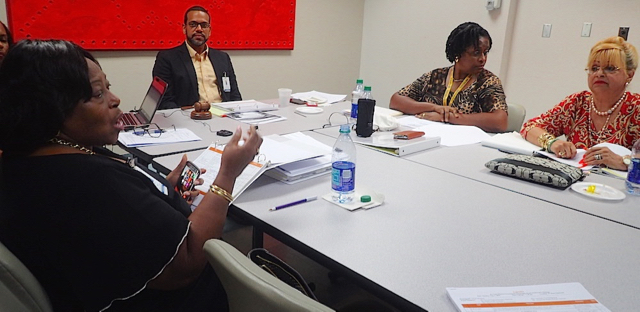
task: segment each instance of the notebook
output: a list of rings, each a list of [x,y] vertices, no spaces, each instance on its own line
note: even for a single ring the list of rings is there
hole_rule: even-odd
[[[146,95],[145,96],[139,110],[134,111],[132,112],[124,113],[121,118],[126,130],[130,130],[136,126],[148,124],[150,123],[159,105],[167,87],[167,83],[158,77],[154,77]]]

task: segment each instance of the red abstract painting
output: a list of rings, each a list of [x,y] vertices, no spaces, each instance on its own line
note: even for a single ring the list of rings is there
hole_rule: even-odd
[[[63,39],[72,41],[89,50],[160,50],[181,44],[185,39],[182,29],[185,10],[194,5],[204,6],[210,13],[212,27],[208,45],[217,49],[277,49],[290,50],[294,48],[295,0],[247,0],[205,1],[197,3],[169,0],[6,0],[9,27],[16,41],[27,38],[38,39]]]

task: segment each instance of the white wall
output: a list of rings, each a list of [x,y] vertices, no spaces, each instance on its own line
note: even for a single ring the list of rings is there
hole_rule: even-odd
[[[478,23],[488,30],[492,37],[493,45],[487,63],[486,68],[497,74],[501,71],[502,66],[501,62],[509,13],[510,1],[504,0],[501,9],[489,13],[484,7],[484,2],[476,0],[450,0],[446,1],[424,0],[367,0],[365,4],[365,11],[361,66],[360,72],[365,84],[372,86],[372,91],[378,105],[387,106],[391,95],[429,70],[450,65],[445,55],[445,44],[450,31],[463,22],[473,21]]]
[[[488,30],[493,40],[493,47],[489,55],[486,67],[502,79],[508,102],[523,104],[527,109],[527,118],[533,117],[547,110],[570,94],[587,88],[584,70],[589,50],[597,41],[616,34],[619,26],[630,26],[629,41],[640,48],[640,19],[636,18],[640,10],[640,0],[502,0],[502,8],[489,12],[484,7],[484,0],[452,0],[446,1],[424,0],[366,0],[365,5],[362,52],[360,73],[367,85],[371,85],[379,105],[387,106],[390,96],[404,86],[410,83],[426,71],[449,64],[444,53],[446,39],[453,28],[462,22],[475,21]],[[591,37],[580,37],[583,22],[593,22]],[[546,23],[552,24],[551,38],[541,38],[542,26]],[[630,84],[629,91],[640,92],[640,81]]]
[[[629,41],[640,47],[640,0],[502,0],[502,8],[488,12],[482,0],[450,0],[446,1],[424,0],[298,0],[296,11],[295,49],[291,51],[228,51],[234,63],[243,97],[257,99],[276,98],[276,88],[287,86],[297,91],[319,90],[327,92],[348,94],[358,77],[363,78],[366,85],[371,85],[379,106],[388,106],[388,100],[392,94],[427,71],[439,67],[449,65],[444,53],[444,46],[448,35],[455,26],[466,21],[476,21],[491,33],[493,45],[486,67],[502,78],[508,102],[519,103],[526,107],[528,119],[547,110],[571,93],[586,89],[586,76],[583,70],[590,47],[603,38],[617,34],[618,26],[630,26]],[[149,82],[156,52],[95,52],[113,85],[113,90],[122,98],[123,108],[128,109],[140,103]],[[593,22],[592,37],[580,37],[583,22]],[[542,26],[545,22],[553,25],[550,38],[541,38]],[[640,82],[635,81],[628,89],[640,93]],[[5,5],[0,5],[0,19],[6,21]]]
[[[584,71],[590,49],[595,43],[605,38],[617,35],[619,26],[630,26],[628,41],[640,49],[640,20],[637,16],[640,12],[640,0],[545,0],[527,1],[519,1],[515,20],[513,42],[509,63],[508,78],[505,88],[510,102],[520,103],[528,109],[527,117],[533,117],[547,110],[571,93],[588,89],[586,73]],[[593,23],[591,37],[581,37],[582,26],[585,21]],[[545,22],[552,24],[551,38],[541,38],[542,26]],[[629,86],[628,90],[640,93],[640,82],[637,78]]]
[[[279,51],[269,50],[244,51],[236,50],[228,50],[233,62],[241,92],[244,99],[262,99],[277,98],[277,88],[288,87],[297,92],[316,90],[333,93],[348,94],[352,89],[359,72],[364,0],[321,0],[297,0],[294,50]],[[112,89],[122,100],[121,108],[127,111],[140,104],[150,83],[156,51],[104,51],[95,53],[112,85]],[[0,20],[7,22],[5,2],[0,5]],[[182,32],[181,27],[175,32]]]

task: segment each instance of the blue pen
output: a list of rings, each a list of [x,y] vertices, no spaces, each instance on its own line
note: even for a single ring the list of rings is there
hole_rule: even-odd
[[[317,198],[317,196],[312,196],[314,197],[311,197],[300,200],[285,204],[274,207],[276,208],[272,208],[268,209],[271,211],[274,211],[297,205],[300,204],[316,200]]]

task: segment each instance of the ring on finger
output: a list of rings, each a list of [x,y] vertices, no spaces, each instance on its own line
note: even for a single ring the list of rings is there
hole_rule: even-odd
[[[566,153],[565,151],[561,151],[560,153],[559,151],[559,156],[563,157],[567,154]]]
[[[596,160],[602,160],[602,155],[601,154],[597,154],[594,156]]]

